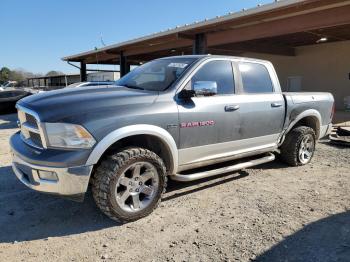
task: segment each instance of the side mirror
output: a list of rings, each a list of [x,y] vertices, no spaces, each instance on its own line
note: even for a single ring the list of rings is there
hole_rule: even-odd
[[[195,81],[193,85],[193,91],[194,91],[196,95],[210,96],[218,94],[217,93],[217,83],[214,81]]]
[[[178,95],[179,98],[184,100],[188,100],[195,96],[195,92],[193,90],[189,90],[183,89]]]

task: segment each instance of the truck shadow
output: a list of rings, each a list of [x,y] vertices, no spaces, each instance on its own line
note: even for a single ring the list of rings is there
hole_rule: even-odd
[[[10,129],[17,128],[17,115],[15,114],[0,114],[0,130],[5,129]]]
[[[19,182],[13,173],[10,166],[0,167],[0,243],[8,243],[16,241],[18,242],[41,239],[45,239],[52,237],[66,236],[98,230],[121,225],[107,217],[98,210],[93,200],[90,192],[88,192],[84,203],[78,203],[53,196],[39,193],[27,188]]]
[[[71,235],[96,231],[108,228],[122,226],[107,217],[96,207],[90,189],[87,193],[83,203],[78,203],[53,196],[36,192],[26,187],[19,182],[15,176],[10,166],[0,167],[0,243],[5,243],[26,241]],[[249,170],[242,170],[236,172],[224,174],[191,182],[184,183],[173,181],[168,182],[167,192],[161,201],[167,201],[190,194],[237,180],[249,176]],[[270,165],[264,168],[271,168]]]
[[[189,182],[180,182],[171,180],[170,179],[168,183],[165,197],[163,197],[162,201],[166,201],[189,194],[204,190],[213,187],[218,186],[222,184],[231,182],[236,180],[245,178],[245,177],[249,176],[249,170],[256,169],[261,169],[259,170],[268,169],[282,169],[290,167],[277,159],[273,161],[263,164],[256,166],[250,167],[250,168],[218,175]]]
[[[249,176],[248,172],[244,170],[240,170],[242,171],[233,172],[212,177],[202,179],[190,182],[181,182],[169,180],[167,187],[167,191],[166,195],[162,199],[162,201],[166,201],[170,200],[200,191],[226,183],[234,181]]]
[[[330,216],[307,225],[299,231],[289,236],[262,254],[257,257],[254,261],[301,261],[349,261],[350,255],[350,210],[342,213]]]
[[[3,108],[0,113],[0,116],[3,115],[16,113],[17,111],[18,110],[14,107],[10,107],[8,108]]]
[[[96,206],[92,197],[91,190],[89,190],[83,203],[78,203],[68,200],[63,199],[50,195],[40,193],[27,188],[18,181],[13,172],[10,166],[0,167],[0,243],[5,243],[18,242],[42,239],[46,239],[50,237],[58,237],[96,231],[112,227],[117,227],[123,225],[113,221],[104,215]],[[189,183],[182,183],[174,181],[170,181],[168,185],[168,190],[162,201],[166,201],[225,183],[248,176],[248,172],[242,171],[238,173],[227,174],[218,178],[206,179]]]
[[[278,159],[278,157],[276,157],[276,159],[273,161],[259,165],[248,168],[251,169],[258,169],[256,170],[263,169],[281,169],[290,168],[290,166]]]
[[[342,150],[345,150],[349,149],[350,145],[350,143],[343,142],[343,143],[338,142],[338,143],[330,141],[331,140],[322,140],[324,141],[320,141],[319,143],[332,147]]]

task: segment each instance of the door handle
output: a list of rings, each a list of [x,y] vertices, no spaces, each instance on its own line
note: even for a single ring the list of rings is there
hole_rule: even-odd
[[[241,107],[238,105],[229,105],[225,106],[225,111],[228,112],[235,111],[239,109]]]
[[[271,102],[271,107],[280,107],[283,105],[281,103],[273,102],[272,104]]]

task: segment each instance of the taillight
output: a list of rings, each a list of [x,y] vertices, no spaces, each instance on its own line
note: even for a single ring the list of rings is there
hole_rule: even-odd
[[[333,102],[332,109],[330,117],[331,121],[333,119],[335,112],[335,102]]]

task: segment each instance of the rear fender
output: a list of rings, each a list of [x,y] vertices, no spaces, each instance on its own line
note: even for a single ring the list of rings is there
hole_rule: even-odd
[[[284,138],[296,125],[299,121],[307,117],[313,117],[317,120],[316,123],[318,132],[316,132],[317,137],[318,139],[320,127],[322,122],[322,119],[320,114],[317,110],[313,109],[308,109],[299,114],[294,118],[292,119],[283,133],[283,136],[279,144],[280,145],[283,143],[284,139]]]

